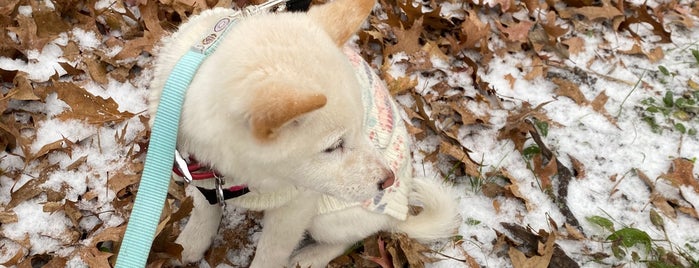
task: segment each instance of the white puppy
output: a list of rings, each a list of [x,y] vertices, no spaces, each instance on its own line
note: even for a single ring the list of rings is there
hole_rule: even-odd
[[[355,242],[381,230],[407,233],[411,237],[426,241],[452,236],[459,223],[456,198],[449,188],[431,179],[412,178],[408,140],[399,112],[382,83],[358,54],[342,47],[359,28],[375,4],[375,0],[337,0],[314,8],[306,13],[271,13],[246,17],[235,23],[221,40],[216,50],[203,62],[186,93],[178,137],[178,150],[195,156],[201,162],[214,168],[227,179],[226,187],[245,184],[252,191],[227,203],[255,210],[264,210],[263,229],[251,267],[313,266],[323,267]],[[228,9],[212,9],[192,18],[164,41],[157,58],[150,102],[151,116],[155,114],[165,82],[179,59],[223,18],[235,12]],[[214,239],[221,216],[220,206],[208,204],[200,193],[190,187],[187,192],[194,197],[195,207],[190,220],[177,241],[184,247],[183,262],[199,260]],[[408,214],[408,203],[424,206],[423,212],[415,216]],[[296,248],[307,232],[315,242],[300,248]]]

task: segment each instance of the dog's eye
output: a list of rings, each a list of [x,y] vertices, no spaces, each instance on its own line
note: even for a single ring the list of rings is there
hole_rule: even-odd
[[[327,148],[322,152],[327,153],[331,153],[337,151],[335,150],[340,150],[344,148],[344,141],[343,139],[339,139],[331,146]]]

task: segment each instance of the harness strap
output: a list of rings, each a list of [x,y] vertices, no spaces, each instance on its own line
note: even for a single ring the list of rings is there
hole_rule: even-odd
[[[235,186],[237,187],[233,187],[226,189],[222,189],[223,195],[223,200],[219,201],[219,198],[217,194],[217,189],[209,189],[201,187],[197,187],[197,188],[207,200],[209,204],[213,205],[226,200],[242,196],[250,192],[249,188],[245,187]]]

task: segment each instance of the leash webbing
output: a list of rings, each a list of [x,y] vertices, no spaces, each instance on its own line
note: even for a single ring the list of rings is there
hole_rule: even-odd
[[[115,267],[122,268],[145,267],[166,198],[173,164],[182,105],[184,101],[185,93],[198,69],[201,64],[216,48],[221,39],[241,15],[248,15],[275,8],[284,3],[288,11],[302,11],[308,9],[311,0],[271,0],[262,5],[245,9],[243,13],[237,12],[218,21],[213,28],[200,44],[195,44],[177,63],[168,78],[163,89],[151,132],[149,147],[137,195],[121,246]]]
[[[184,100],[185,93],[198,69],[207,56],[215,50],[221,38],[235,21],[233,15],[220,20],[214,27],[214,32],[218,33],[217,37],[213,42],[201,47],[193,47],[178,61],[165,84],[160,100],[154,121],[142,176],[135,202],[120,249],[118,259],[115,267],[122,268],[145,267],[155,235],[167,194],[173,163],[182,105]],[[224,22],[229,23],[223,29],[220,23]]]

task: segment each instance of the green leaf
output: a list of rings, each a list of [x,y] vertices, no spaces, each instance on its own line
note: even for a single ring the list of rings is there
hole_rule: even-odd
[[[697,62],[698,64],[699,62],[699,50],[693,49],[691,50],[692,54]]]
[[[686,132],[686,129],[684,125],[680,123],[676,123],[674,126],[676,130],[683,134],[687,133]]]
[[[691,119],[691,115],[688,113],[682,110],[678,110],[673,113],[673,115],[674,117],[680,120],[684,121],[688,121]]]
[[[592,216],[590,217],[586,217],[586,220],[603,228],[611,232],[614,232],[614,225],[612,221],[606,218],[599,216]]]
[[[689,129],[687,134],[693,136],[697,134],[697,129],[693,128],[692,128],[690,129]]]
[[[543,137],[546,137],[548,135],[549,125],[547,122],[543,121],[536,120],[535,124],[541,133]]]
[[[535,145],[531,145],[523,150],[522,154],[525,159],[531,159],[534,155],[542,153],[539,147]]]
[[[468,217],[470,218],[467,218],[465,222],[467,225],[474,226],[478,225],[482,222],[476,219],[472,218]]]
[[[614,256],[619,259],[621,259],[625,257],[626,256],[626,252],[620,247],[619,243],[613,243],[611,248]]]
[[[628,227],[616,231],[606,238],[606,240],[611,241],[620,241],[621,245],[627,248],[631,247],[638,244],[643,245],[646,251],[650,251],[651,247],[651,239],[649,235],[645,232],[641,230],[632,227]]]
[[[660,71],[662,73],[667,76],[671,75],[670,74],[670,73],[667,68],[661,65],[659,65],[658,68]]]
[[[651,107],[646,108],[646,112],[647,111],[651,113],[656,113],[660,112],[660,111],[659,107],[653,106],[649,106]]]
[[[672,92],[668,91],[665,94],[664,98],[663,96],[663,102],[666,108],[667,106],[668,108],[673,106],[674,101]]]

